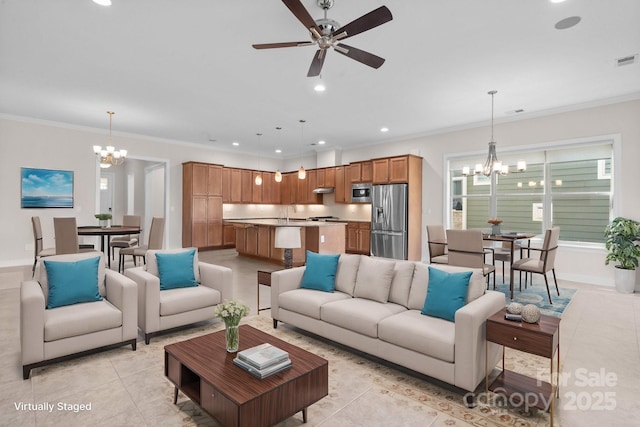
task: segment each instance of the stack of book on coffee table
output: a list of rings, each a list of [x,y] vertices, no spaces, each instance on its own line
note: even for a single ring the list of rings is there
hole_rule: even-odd
[[[268,343],[265,343],[239,352],[233,361],[233,363],[249,372],[253,375],[261,379],[281,371],[291,366],[291,361],[287,352],[276,347]]]

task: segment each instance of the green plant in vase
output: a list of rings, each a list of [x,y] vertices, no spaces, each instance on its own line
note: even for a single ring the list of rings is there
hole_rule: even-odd
[[[108,227],[109,222],[112,218],[112,215],[109,213],[100,213],[93,216],[99,220],[101,228],[105,228]]]
[[[640,257],[640,248],[636,242],[640,241],[640,222],[622,217],[616,217],[605,229],[604,235],[605,239],[605,247],[609,252],[604,263],[607,265],[612,261],[618,262],[615,272],[616,276],[616,289],[621,292],[626,293],[633,293],[635,285],[635,271],[639,264],[638,260]]]

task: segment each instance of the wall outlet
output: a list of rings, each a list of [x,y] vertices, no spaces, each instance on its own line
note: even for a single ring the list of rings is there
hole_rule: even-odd
[[[326,236],[322,235],[320,237],[320,243],[324,243],[325,241],[325,237]]]

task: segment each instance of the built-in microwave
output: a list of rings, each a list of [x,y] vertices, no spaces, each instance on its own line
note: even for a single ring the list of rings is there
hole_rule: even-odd
[[[351,203],[371,203],[371,198],[372,184],[352,184],[351,195]]]

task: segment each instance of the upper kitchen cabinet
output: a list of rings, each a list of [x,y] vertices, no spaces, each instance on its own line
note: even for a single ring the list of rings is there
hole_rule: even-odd
[[[332,167],[327,168],[316,169],[317,177],[317,187],[330,188],[335,188],[336,184],[335,173],[336,175],[336,168]]]
[[[416,178],[416,171],[422,169],[422,158],[412,155],[405,155],[396,157],[375,159],[372,161],[373,173],[373,184],[400,183],[408,183]]]
[[[222,197],[223,203],[242,203],[242,173],[240,169],[224,167],[222,171]]]
[[[364,161],[362,162],[358,162],[352,163],[348,166],[349,174],[349,178],[351,183],[372,183],[372,161]]]
[[[253,174],[251,170],[241,170],[241,202],[249,204],[253,202],[253,193],[254,179]]]
[[[346,203],[345,198],[345,194],[350,194],[345,192],[345,169],[349,167],[339,166],[335,168],[335,203]]]

